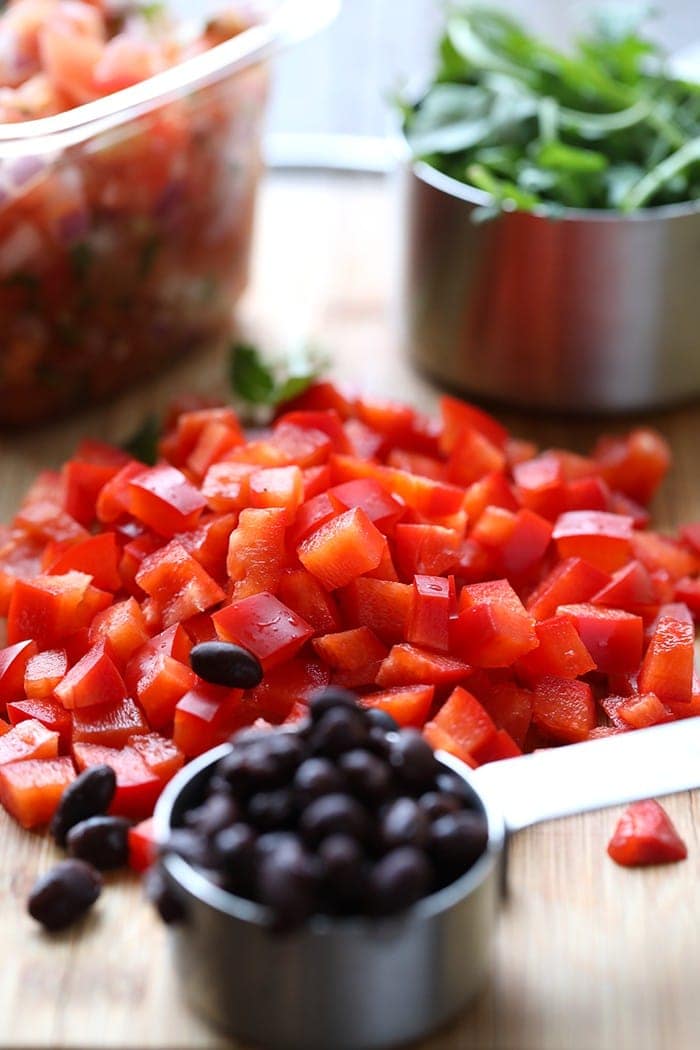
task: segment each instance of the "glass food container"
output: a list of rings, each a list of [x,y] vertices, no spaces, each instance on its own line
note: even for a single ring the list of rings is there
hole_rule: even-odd
[[[335,14],[336,0],[283,0],[267,5],[260,21],[235,36],[136,85],[53,116],[0,126],[0,425],[18,425],[44,420],[109,396],[135,380],[157,372],[181,354],[222,341],[231,330],[232,306],[246,284],[256,189],[261,168],[261,129],[268,87],[267,59],[285,46],[316,31]]]

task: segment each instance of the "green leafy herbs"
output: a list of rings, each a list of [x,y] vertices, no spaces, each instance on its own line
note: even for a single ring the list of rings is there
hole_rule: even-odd
[[[700,86],[669,75],[659,48],[640,33],[649,11],[645,4],[613,4],[595,13],[590,34],[576,41],[571,53],[562,52],[527,33],[516,21],[496,10],[456,2],[450,7],[438,49],[438,65],[433,84],[416,105],[402,104],[406,137],[413,154],[448,175],[488,193],[492,199],[489,211],[503,207],[554,214],[566,207],[633,211],[654,206],[700,200]]]
[[[230,376],[234,394],[249,405],[275,407],[299,395],[316,379],[326,366],[325,357],[315,348],[303,347],[289,353],[283,361],[272,362],[262,356],[259,350],[252,345],[240,343],[231,347]]]
[[[145,418],[138,428],[122,445],[123,449],[135,458],[148,465],[154,465],[157,459],[157,446],[161,431],[160,421],[156,413],[151,413]]]

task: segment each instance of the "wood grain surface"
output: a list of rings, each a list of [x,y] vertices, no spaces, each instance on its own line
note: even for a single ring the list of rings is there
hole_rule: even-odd
[[[512,851],[512,892],[495,935],[491,979],[476,1003],[457,1022],[422,1045],[420,1050],[690,1050],[700,1045],[700,892],[700,793],[682,794],[668,801],[668,809],[689,846],[688,861],[665,869],[622,870],[609,861],[604,850],[618,814],[614,810],[543,825],[518,835]],[[51,938],[38,930],[23,910],[31,882],[58,857],[45,838],[22,832],[0,813],[0,1047],[209,1049],[233,1045],[195,1018],[184,1006],[169,963],[167,936],[143,900],[137,879],[114,875],[94,913],[72,933]],[[409,370],[397,346],[393,295],[398,217],[393,184],[356,177],[274,175],[262,192],[252,283],[241,313],[246,329],[281,350],[299,337],[313,336],[332,352],[334,373],[378,394],[400,397],[429,409],[435,406],[436,391]],[[0,519],[6,519],[37,469],[60,464],[82,434],[122,440],[146,411],[164,404],[173,392],[184,389],[218,390],[223,384],[223,360],[213,354],[179,367],[161,381],[68,423],[17,437],[3,437],[0,447]],[[697,408],[687,408],[653,419],[674,447],[675,465],[654,510],[657,526],[671,527],[683,520],[700,519],[700,415]],[[594,440],[600,423],[507,416],[506,421],[522,435],[583,449]]]

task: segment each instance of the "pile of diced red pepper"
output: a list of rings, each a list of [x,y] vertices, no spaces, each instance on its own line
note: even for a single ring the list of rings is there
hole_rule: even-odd
[[[0,653],[0,800],[25,827],[45,823],[75,771],[106,761],[119,778],[114,810],[137,820],[148,817],[164,784],[184,762],[259,719],[275,724],[302,718],[309,695],[329,681],[346,685],[405,725],[423,727],[427,739],[473,766],[538,748],[594,738],[700,713],[700,690],[694,678],[694,614],[700,614],[700,524],[687,526],[676,540],[649,530],[646,506],[670,465],[666,443],[648,428],[601,439],[590,456],[537,448],[510,436],[497,420],[472,406],[446,396],[437,421],[401,404],[350,396],[327,382],[317,382],[266,429],[246,434],[230,407],[197,407],[171,414],[160,443],[158,463],[150,467],[101,442],[84,441],[61,471],[41,473],[0,541],[0,613],[7,615],[7,645]],[[191,645],[217,637],[242,645],[258,657],[265,671],[263,683],[245,692],[204,683],[189,667]]]

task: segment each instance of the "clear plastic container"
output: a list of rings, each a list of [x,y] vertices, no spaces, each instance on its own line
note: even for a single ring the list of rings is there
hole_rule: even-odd
[[[318,29],[335,14],[336,0],[283,0],[267,5],[263,20],[240,34],[136,85],[54,116],[0,126],[0,424],[15,425],[43,420],[111,395],[137,379],[158,372],[177,356],[222,341],[231,330],[232,307],[246,284],[256,190],[261,169],[261,129],[268,88],[267,58]]]

